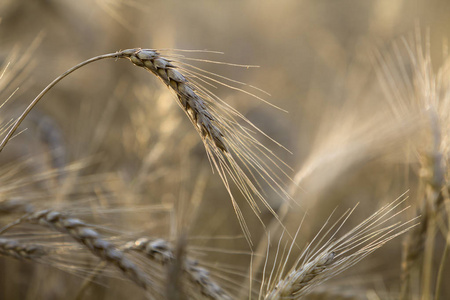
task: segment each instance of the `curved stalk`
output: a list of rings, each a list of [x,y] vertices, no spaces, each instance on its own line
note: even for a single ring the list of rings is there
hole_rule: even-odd
[[[2,141],[0,145],[0,152],[2,151],[17,129],[31,110],[32,110],[45,94],[52,88],[60,81],[67,76],[80,68],[89,64],[93,62],[108,58],[122,58],[128,55],[129,49],[124,51],[118,51],[120,52],[106,54],[94,57],[82,62],[71,68],[53,80],[47,87],[43,89],[40,93],[28,106],[14,123],[11,127],[6,135]]]

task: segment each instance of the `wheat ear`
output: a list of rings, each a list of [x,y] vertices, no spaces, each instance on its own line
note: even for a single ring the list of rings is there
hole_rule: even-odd
[[[225,103],[218,97],[194,80],[206,81],[202,77],[253,96],[263,101],[265,100],[243,90],[222,83],[218,80],[205,75],[200,68],[187,69],[187,64],[176,66],[168,59],[161,56],[156,50],[135,48],[98,56],[89,59],[71,68],[52,81],[29,105],[11,126],[0,144],[0,151],[2,151],[23,120],[44,95],[61,80],[73,72],[93,62],[108,58],[127,58],[136,65],[146,69],[159,78],[172,90],[176,93],[180,104],[201,136],[210,162],[218,172],[230,196],[235,211],[242,229],[248,242],[252,244],[250,232],[246,224],[245,219],[231,191],[229,180],[234,182],[259,219],[260,208],[255,199],[259,199],[267,209],[278,219],[277,214],[268,203],[261,192],[261,184],[264,182],[284,200],[290,198],[279,176],[275,175],[273,168],[278,169],[289,178],[279,165],[284,163],[252,135],[252,131],[262,132],[242,115]],[[241,120],[252,128],[247,128],[239,122]],[[231,80],[219,75],[222,80]]]
[[[148,287],[151,283],[147,276],[130,260],[125,255],[122,251],[111,243],[103,239],[99,233],[86,223],[76,218],[69,217],[68,215],[52,210],[43,210],[28,214],[5,227],[0,231],[3,233],[10,228],[21,223],[27,223],[38,224],[55,230],[68,235],[76,241],[87,248],[92,254],[104,261],[112,264],[118,268],[125,276],[136,284],[144,289],[148,289]]]
[[[209,272],[205,269],[199,266],[197,261],[186,256],[182,268],[189,281],[198,287],[196,299],[199,295],[209,299],[220,300],[231,300],[230,296],[209,276]],[[130,242],[125,245],[124,249],[136,251],[142,253],[151,260],[163,265],[167,265],[173,261],[175,257],[170,243],[162,239],[155,239],[141,238],[135,241]],[[196,293],[195,289],[193,292]]]
[[[227,152],[227,148],[223,134],[217,125],[218,121],[210,112],[206,105],[204,100],[196,93],[195,89],[176,67],[167,59],[154,50],[148,49],[131,49],[129,59],[137,66],[147,69],[159,78],[171,89],[175,92],[181,105],[203,138],[208,138],[212,140],[215,145],[222,151]]]
[[[343,215],[341,224],[335,223],[323,236],[319,238],[320,231],[300,256],[294,266],[288,274],[283,277],[284,269],[286,265],[287,258],[272,282],[271,276],[267,285],[267,291],[265,299],[275,300],[288,299],[300,299],[311,291],[311,289],[354,265],[383,245],[390,240],[407,231],[417,225],[409,225],[413,220],[405,223],[397,222],[396,224],[380,226],[406,209],[403,209],[398,212],[393,211],[406,199],[399,198],[395,201],[383,207],[360,224],[340,238],[334,239],[337,232],[348,218],[354,209]],[[337,230],[333,233],[330,231],[337,226]],[[327,237],[327,242],[321,242]],[[326,227],[327,221],[321,231]],[[316,238],[320,240],[315,243]]]
[[[185,63],[177,57],[171,59],[164,57],[157,51],[153,49],[144,49],[136,48],[122,51],[130,55],[128,59],[136,65],[149,71],[163,81],[177,96],[179,104],[186,113],[202,138],[211,165],[216,169],[224,184],[229,194],[241,227],[248,242],[252,245],[251,236],[241,211],[231,192],[229,180],[233,181],[243,195],[255,214],[259,218],[260,208],[256,200],[260,201],[273,216],[281,223],[276,213],[266,200],[261,191],[261,183],[265,183],[279,196],[284,200],[291,198],[285,188],[280,177],[276,176],[273,169],[279,169],[288,179],[289,177],[278,164],[285,164],[251,134],[253,130],[264,135],[261,131],[241,114],[225,103],[217,96],[203,86],[198,81],[223,85],[255,97],[260,100],[265,100],[241,89],[230,86],[212,77],[216,75]],[[234,81],[218,75],[219,79]],[[245,124],[251,127],[246,129]]]

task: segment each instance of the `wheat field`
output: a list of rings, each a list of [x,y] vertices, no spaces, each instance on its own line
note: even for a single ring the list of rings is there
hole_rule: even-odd
[[[168,299],[290,299],[443,300],[449,298],[450,195],[450,59],[448,47],[450,3],[446,1],[404,0],[242,1],[4,0],[0,2],[0,289],[0,299]]]

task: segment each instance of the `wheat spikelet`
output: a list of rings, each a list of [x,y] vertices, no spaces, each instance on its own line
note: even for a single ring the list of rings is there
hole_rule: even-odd
[[[230,296],[209,276],[209,271],[199,266],[197,261],[186,256],[182,265],[182,270],[190,282],[193,283],[196,288],[192,289],[188,289],[188,293],[193,293],[192,297],[196,299],[201,297],[202,298],[218,300],[231,300]],[[158,239],[141,238],[135,241],[127,243],[123,248],[127,250],[131,250],[143,253],[146,257],[163,265],[167,265],[173,261],[175,257],[172,247],[166,240]]]
[[[0,238],[0,254],[13,257],[17,259],[26,259],[33,260],[41,258],[43,256],[47,255],[46,249],[40,245],[29,244],[25,244],[11,239]]]
[[[331,267],[336,254],[333,252],[328,253],[322,253],[315,259],[305,264],[294,272],[292,272],[285,277],[283,283],[276,286],[274,290],[265,298],[270,299],[288,299],[293,296],[297,296],[305,287],[312,284],[313,280],[315,279]]]
[[[24,240],[24,234],[14,236],[9,236],[6,238],[0,238],[0,256],[5,256],[12,257],[21,261],[25,260],[54,267],[79,276],[83,276],[91,271],[80,261],[80,257],[73,251],[69,245],[59,245],[57,246],[48,240],[49,237],[36,235],[26,235]],[[27,240],[31,237],[32,241]]]

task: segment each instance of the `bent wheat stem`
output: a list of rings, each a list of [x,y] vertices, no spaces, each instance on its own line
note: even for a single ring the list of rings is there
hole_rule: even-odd
[[[122,52],[116,52],[118,53],[113,53],[97,56],[87,60],[71,68],[53,80],[47,87],[42,90],[39,94],[27,107],[17,119],[9,130],[6,135],[3,139],[0,145],[0,152],[2,151],[17,129],[29,113],[36,105],[49,90],[54,87],[57,83],[70,74],[79,69],[93,62],[101,60],[107,58],[119,58]]]

